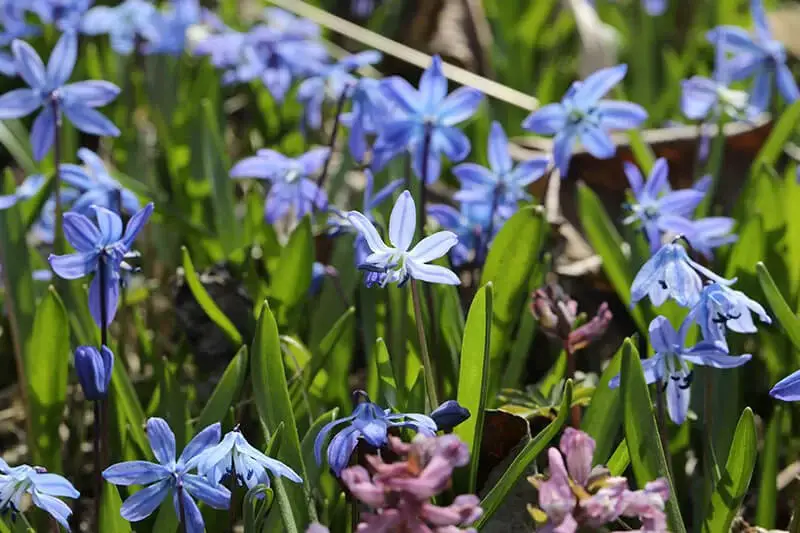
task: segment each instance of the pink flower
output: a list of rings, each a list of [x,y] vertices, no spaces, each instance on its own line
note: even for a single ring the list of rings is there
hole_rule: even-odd
[[[639,532],[644,533],[663,533],[667,531],[665,508],[665,503],[669,496],[669,487],[667,481],[661,478],[652,482],[647,483],[644,490],[634,491],[627,491],[623,496],[623,506],[622,515],[639,518],[642,526]]]
[[[581,486],[585,486],[589,479],[592,468],[592,460],[595,449],[595,442],[589,435],[584,432],[568,427],[565,431],[560,442],[560,449],[566,458],[567,468],[572,479]]]
[[[570,481],[561,455],[556,448],[549,448],[548,453],[550,472],[550,477],[539,486],[539,506],[547,515],[550,523],[556,526],[562,525],[569,517],[573,523],[572,513],[577,503],[577,499],[570,485]]]

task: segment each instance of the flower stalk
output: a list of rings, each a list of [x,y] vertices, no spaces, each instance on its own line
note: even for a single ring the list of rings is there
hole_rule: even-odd
[[[317,180],[317,189],[316,196],[312,205],[312,211],[316,208],[320,193],[322,191],[329,173],[330,165],[334,152],[341,123],[341,116],[344,110],[344,107],[348,99],[349,91],[349,85],[342,92],[337,101],[336,109],[329,143],[329,151],[326,158],[321,172]]]
[[[52,98],[51,103],[52,108],[55,118],[54,141],[53,153],[54,157],[54,179],[53,188],[55,200],[54,250],[58,253],[63,253],[65,248],[63,237],[63,211],[61,195],[61,188],[60,169],[62,156],[61,155],[61,142],[63,121],[58,99]]]
[[[422,358],[426,389],[430,406],[433,408],[439,405],[434,369],[432,363],[428,350],[427,342],[424,327],[419,288],[416,279],[411,279],[410,283],[416,324],[420,345],[420,350]]]

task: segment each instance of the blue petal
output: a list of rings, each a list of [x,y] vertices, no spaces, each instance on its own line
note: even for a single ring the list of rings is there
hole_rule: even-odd
[[[550,165],[550,159],[547,157],[538,157],[521,163],[515,167],[507,177],[510,183],[517,187],[526,187],[540,178],[544,175]]]
[[[460,279],[455,273],[445,267],[437,265],[431,265],[420,263],[410,258],[406,261],[409,274],[415,279],[432,283],[436,283],[450,285],[460,285]]]
[[[96,80],[88,80],[70,84],[62,88],[62,94],[65,101],[72,103],[76,103],[93,108],[106,105],[115,99],[120,94],[120,88],[114,84],[106,81]],[[68,103],[65,107],[69,107]]]
[[[36,161],[40,161],[46,155],[53,143],[55,138],[56,117],[54,108],[48,105],[38,114],[31,129],[30,138],[33,156]]]
[[[33,489],[31,492],[33,503],[38,507],[42,509],[52,516],[60,525],[69,531],[70,530],[68,520],[72,513],[68,505],[59,499],[42,493]]]
[[[134,522],[143,520],[152,514],[160,505],[169,492],[171,485],[171,479],[164,479],[164,480],[141,490],[132,495],[121,505],[120,514],[124,519]]]
[[[585,126],[580,130],[579,135],[582,144],[590,154],[599,159],[607,159],[613,157],[616,151],[616,147],[607,133],[595,126]]]
[[[43,101],[39,93],[31,89],[18,89],[7,92],[0,97],[0,119],[4,120],[18,118],[28,115],[41,106]]]
[[[702,192],[690,189],[685,189],[670,193],[661,198],[658,203],[661,213],[687,217],[691,216],[696,208],[706,195]]]
[[[649,334],[650,342],[655,352],[660,353],[669,353],[673,351],[675,346],[680,344],[680,340],[676,331],[668,319],[663,316],[658,316],[649,323]]]
[[[755,43],[751,35],[741,27],[735,26],[721,26],[710,30],[707,34],[707,40],[716,46],[723,42],[730,52],[740,52],[744,54],[749,54],[757,57],[763,55],[763,51],[759,45]]]
[[[468,156],[471,148],[469,138],[459,129],[455,127],[441,127],[435,129],[432,138],[431,152],[443,152],[451,161],[456,162],[460,161]]]
[[[122,220],[116,213],[103,207],[95,206],[94,210],[98,223],[99,230],[102,237],[102,244],[107,246],[120,240],[122,233]]]
[[[480,165],[473,163],[463,163],[454,167],[452,171],[461,184],[462,188],[479,188],[484,193],[488,192],[496,186],[497,182],[497,176],[488,169]]]
[[[179,463],[187,464],[195,457],[203,451],[219,443],[221,436],[221,427],[219,422],[208,426],[198,433],[185,447],[179,459]]]
[[[722,349],[718,343],[704,341],[699,343],[686,353],[682,354],[683,359],[697,365],[705,366],[722,369],[733,368],[741,366],[747,363],[751,358],[751,354],[744,354],[736,356],[730,355],[727,351]]]
[[[90,134],[101,136],[111,136],[116,137],[120,135],[119,129],[106,117],[101,113],[81,103],[71,103],[71,105],[64,106],[64,113],[75,126],[77,129]]]
[[[660,370],[659,366],[662,362],[663,358],[661,355],[656,355],[647,359],[641,360],[642,367],[644,374],[646,383],[651,384],[661,379]],[[617,375],[609,381],[609,387],[613,389],[619,387],[621,379],[621,375]]]
[[[109,33],[118,23],[117,13],[115,9],[105,6],[97,6],[87,11],[81,19],[81,31],[86,34],[91,35],[95,35]]]
[[[393,103],[400,107],[406,114],[417,114],[417,109],[424,105],[421,96],[405,79],[395,76],[381,80],[381,90],[386,97]]]
[[[772,88],[772,72],[765,69],[759,72],[756,76],[751,91],[750,104],[756,109],[763,112],[768,109],[771,98]]]
[[[362,214],[356,211],[352,211],[347,214],[347,218],[351,225],[363,236],[372,252],[386,252],[388,248],[381,238],[371,221]]]
[[[322,447],[326,438],[335,426],[351,421],[354,417],[352,415],[341,419],[333,420],[322,427],[315,438],[314,447],[315,458],[318,464],[322,464]]]
[[[157,417],[152,417],[147,420],[145,429],[151,447],[157,460],[164,465],[174,462],[176,458],[176,447],[174,434],[165,420]]]
[[[603,128],[625,130],[638,128],[647,119],[648,115],[647,111],[642,107],[634,103],[619,101],[601,101],[596,104],[595,111]]]
[[[416,213],[415,204],[410,192],[406,190],[401,193],[396,202],[391,213],[389,225],[389,236],[391,244],[396,248],[402,251],[407,251],[414,237],[416,225]]]
[[[182,478],[184,484],[184,488],[190,495],[215,509],[227,509],[230,505],[231,493],[224,485],[212,484],[205,478],[199,475],[185,474]]]
[[[330,153],[330,149],[326,147],[321,147],[310,150],[298,158],[297,162],[301,165],[306,176],[312,175],[320,170],[323,166]]]
[[[118,272],[116,272],[113,264],[113,260],[107,258],[98,264],[100,265],[105,261],[104,287],[101,287],[100,280],[100,275],[96,272],[89,287],[89,306],[90,312],[96,324],[100,327],[103,321],[103,315],[101,302],[101,298],[105,298],[105,325],[108,326],[113,322],[117,311],[120,288],[120,280]]]
[[[624,172],[629,182],[633,194],[636,199],[640,201],[642,200],[642,196],[644,184],[644,179],[638,167],[632,163],[625,161],[624,164]]]
[[[712,107],[716,105],[718,98],[716,86],[713,81],[703,77],[695,76],[690,79],[682,81],[681,110],[687,118],[694,120],[700,120],[705,118],[710,114]]]
[[[546,135],[559,133],[564,129],[567,123],[568,115],[563,105],[559,103],[554,103],[543,106],[528,116],[522,123],[522,127],[527,130]]]
[[[63,214],[63,230],[68,241],[78,252],[87,253],[95,251],[95,248],[101,243],[102,235],[96,226],[84,215],[72,212],[68,212]]]
[[[63,86],[71,75],[77,59],[78,43],[77,33],[73,32],[65,32],[59,39],[50,56],[47,67],[47,79],[49,87],[52,90]]]
[[[272,178],[274,173],[274,168],[270,161],[270,159],[262,156],[253,156],[244,159],[235,164],[229,173],[231,177],[236,178],[250,177],[251,178],[261,178],[263,179]]]
[[[176,514],[179,518],[181,515],[179,500],[179,496],[182,503],[186,522],[183,526],[186,533],[204,533],[205,530],[203,518],[198,506],[188,493],[184,490],[175,490],[173,493],[173,503]]]
[[[507,137],[500,123],[495,120],[491,126],[488,142],[488,158],[490,166],[496,173],[501,174],[509,172],[513,166],[513,162],[510,156]]]
[[[122,242],[126,250],[127,251],[131,249],[134,241],[141,230],[147,222],[154,209],[154,204],[151,202],[132,216],[128,223],[122,238]]]
[[[373,196],[371,196],[370,200],[366,202],[364,207],[365,211],[369,211],[377,207],[381,204],[388,198],[403,184],[404,180],[402,179],[395,179],[390,182]],[[365,174],[372,173],[367,169],[365,169]]]
[[[452,126],[464,121],[474,115],[483,100],[483,94],[476,89],[469,87],[462,87],[457,89],[444,100],[438,110],[438,115],[441,126]]]
[[[794,78],[794,77],[788,67],[784,64],[777,65],[776,74],[777,88],[781,95],[787,103],[792,103],[800,97],[800,91]]]
[[[169,470],[161,464],[154,463],[147,461],[129,461],[116,464],[109,467],[103,471],[103,476],[105,480],[115,485],[125,486],[134,485],[144,485],[159,481],[167,478],[171,475]]]
[[[328,462],[331,469],[338,477],[343,469],[348,465],[351,455],[357,444],[359,434],[357,430],[352,427],[347,427],[338,433],[331,441],[328,447]]]
[[[460,223],[460,212],[451,206],[443,204],[432,204],[427,207],[427,214],[439,223],[443,227],[449,229],[454,229],[459,227]]]
[[[645,196],[652,200],[656,198],[663,193],[668,193],[671,189],[668,179],[669,169],[666,159],[662,158],[658,158],[650,171],[650,175],[644,187],[644,192]]]
[[[762,0],[750,0],[750,6],[751,14],[753,18],[755,28],[755,32],[759,40],[763,42],[768,42],[772,40],[772,36],[767,21],[767,19]]]
[[[66,184],[81,190],[87,190],[95,187],[96,183],[86,172],[83,167],[73,164],[66,163],[59,166],[60,176],[61,180]]]
[[[448,231],[440,231],[421,240],[409,253],[409,257],[417,262],[423,263],[427,263],[446,255],[449,250],[458,243],[458,238],[455,233]]]
[[[651,16],[659,16],[664,14],[666,10],[667,6],[667,0],[642,0],[644,8],[647,14]]]
[[[12,52],[14,56],[16,68],[23,80],[33,89],[40,90],[45,88],[46,84],[46,77],[44,64],[41,59],[32,47],[26,42],[19,40],[12,41]]]
[[[601,98],[625,77],[627,70],[627,65],[622,64],[599,70],[595,72],[588,77],[578,86],[577,90],[573,96],[573,100],[578,108],[583,110],[587,110],[593,106]]]
[[[684,422],[688,413],[690,398],[690,389],[681,387],[680,381],[672,378],[672,376],[666,376],[667,382],[666,391],[668,412],[672,421],[679,425]]]
[[[771,389],[769,394],[773,397],[780,400],[790,402],[800,401],[800,369],[781,380]]]
[[[79,498],[80,492],[66,479],[59,475],[51,473],[40,473],[31,478],[37,491],[52,496],[58,496],[72,498]]]
[[[94,252],[88,252],[86,253],[77,253],[58,256],[51,254],[48,259],[52,269],[58,276],[64,279],[77,279],[83,277],[97,269],[98,254]]]
[[[553,145],[553,153],[554,163],[560,174],[561,178],[566,178],[568,174],[568,169],[576,138],[575,129],[568,128],[556,134]]]

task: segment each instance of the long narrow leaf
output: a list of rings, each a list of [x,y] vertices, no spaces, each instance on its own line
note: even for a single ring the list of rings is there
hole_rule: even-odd
[[[759,262],[756,266],[759,281],[770,308],[790,340],[794,346],[796,350],[800,350],[800,319],[794,313],[781,294],[765,265]]]

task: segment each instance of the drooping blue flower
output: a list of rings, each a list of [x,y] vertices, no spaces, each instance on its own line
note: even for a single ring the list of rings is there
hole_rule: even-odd
[[[322,427],[315,439],[314,448],[317,463],[322,465],[322,453],[323,445],[328,435],[335,427],[346,423],[347,427],[339,431],[331,440],[327,448],[327,457],[329,466],[337,476],[348,464],[350,457],[360,438],[373,447],[380,448],[388,444],[388,428],[393,427],[410,428],[421,434],[428,436],[435,436],[437,429],[436,423],[429,417],[423,414],[405,413],[393,413],[388,409],[384,410],[370,401],[366,394],[362,391],[358,391],[359,395],[363,396],[363,400],[355,408],[351,415],[331,422]]]
[[[291,211],[298,220],[315,209],[322,210],[327,209],[327,195],[311,177],[321,170],[330,152],[329,148],[315,148],[294,159],[269,149],[258,150],[257,155],[240,160],[231,170],[229,175],[233,178],[256,178],[269,180],[271,184],[265,203],[265,218],[268,223],[272,224],[284,217]]]
[[[143,47],[143,51],[148,54],[161,54],[177,56],[183,52],[186,46],[187,34],[189,27],[200,22],[201,12],[198,0],[169,0],[166,10],[157,10],[143,22],[143,26],[137,30],[148,40]]]
[[[391,283],[405,284],[410,278],[429,282],[456,285],[461,283],[457,275],[445,267],[428,263],[445,255],[458,241],[457,235],[449,231],[441,231],[424,238],[409,251],[416,227],[416,210],[414,201],[409,191],[404,191],[396,201],[391,214],[389,224],[389,238],[391,246],[385,244],[372,222],[360,212],[350,211],[347,215],[347,220],[364,236],[371,253],[358,268],[384,275],[381,280],[381,286]]]
[[[709,259],[713,259],[713,249],[735,242],[739,237],[732,231],[736,221],[729,217],[708,217],[696,220],[690,220],[679,217],[670,217],[666,224],[673,233],[680,234],[688,241],[692,248]]]
[[[297,93],[297,100],[303,104],[305,121],[311,128],[318,129],[322,126],[322,106],[325,100],[337,102],[353,89],[358,79],[351,72],[366,65],[375,64],[381,60],[381,53],[374,51],[366,51],[356,54],[346,56],[336,63],[323,65],[318,73],[307,78],[299,85]]]
[[[680,425],[685,421],[689,406],[692,371],[687,363],[715,368],[735,368],[748,362],[751,358],[750,354],[735,356],[730,355],[725,344],[703,341],[690,348],[685,348],[685,337],[691,321],[687,319],[681,326],[680,331],[676,332],[669,320],[662,316],[658,316],[649,325],[650,342],[655,352],[654,356],[641,362],[648,385],[660,380],[666,392],[668,413],[673,422]],[[619,386],[621,376],[617,375],[609,383],[610,387],[615,388]]]
[[[61,32],[73,32],[79,28],[82,17],[91,5],[94,0],[37,0],[30,3],[28,9],[36,14],[43,23],[55,25]]]
[[[74,363],[79,382],[87,400],[100,400],[107,396],[114,363],[114,354],[108,347],[102,346],[100,350],[93,346],[80,346],[75,350]]]
[[[43,467],[33,467],[26,465],[20,465],[12,468],[4,460],[0,459],[0,512],[10,511],[14,513],[21,511],[22,498],[25,493],[30,494],[33,504],[50,514],[62,527],[70,531],[68,520],[72,513],[71,508],[57,497],[77,498],[81,495],[68,480],[58,474],[48,473]]]
[[[91,313],[98,326],[107,326],[112,322],[116,312],[118,302],[121,274],[121,269],[131,270],[124,260],[131,250],[134,240],[146,223],[153,211],[154,205],[150,203],[130,218],[123,234],[123,222],[116,213],[101,207],[94,206],[97,222],[97,226],[83,214],[71,212],[64,213],[64,233],[68,241],[78,251],[64,255],[50,255],[48,260],[54,272],[63,279],[78,279],[91,273],[95,273],[89,289],[89,305]],[[101,300],[104,296],[106,324],[102,324]]]
[[[770,396],[785,402],[795,402],[800,401],[800,370],[798,370],[779,381],[769,392]]]
[[[238,428],[227,433],[219,444],[207,449],[198,456],[196,460],[198,472],[207,478],[211,484],[216,485],[226,476],[230,474],[233,467],[239,485],[246,485],[249,489],[259,484],[270,485],[268,472],[275,476],[284,477],[296,483],[302,483],[301,477],[293,470],[281,462],[267,456],[249,444]]]
[[[778,91],[787,103],[791,103],[800,98],[800,91],[792,73],[786,63],[787,58],[784,46],[777,40],[773,38],[767,22],[762,0],[751,0],[751,13],[755,23],[754,35],[748,34],[744,29],[734,26],[721,26],[709,31],[707,39],[716,46],[725,46],[736,54],[729,64],[730,80],[742,80],[754,75],[754,79],[750,95],[750,104],[760,111],[767,111],[772,95],[774,82],[777,86]]]
[[[17,39],[11,44],[17,71],[30,88],[11,90],[0,97],[0,119],[18,118],[29,114],[41,107],[41,111],[34,122],[31,131],[31,141],[34,157],[37,161],[42,159],[54,142],[58,114],[63,113],[80,131],[99,136],[119,136],[119,130],[109,119],[94,109],[105,105],[114,100],[119,93],[119,88],[110,82],[94,80],[65,84],[71,75],[77,58],[78,44],[75,33],[66,33],[61,36],[50,57],[46,70],[42,61],[31,46]]]
[[[176,461],[176,445],[174,433],[162,418],[149,418],[146,425],[146,433],[157,462],[141,461],[129,461],[112,465],[103,471],[103,477],[110,483],[121,486],[140,485],[150,485],[130,496],[123,504],[119,512],[123,518],[131,522],[141,521],[149,516],[159,507],[168,494],[172,493],[176,515],[181,518],[180,503],[182,504],[186,520],[186,533],[203,533],[205,527],[202,515],[194,498],[216,509],[227,509],[230,504],[230,491],[224,486],[211,482],[201,475],[188,473],[196,468],[198,455],[219,443],[221,434],[219,423],[206,427],[189,442]]]
[[[544,175],[550,163],[548,157],[538,157],[515,166],[509,151],[508,139],[500,123],[496,121],[492,123],[488,141],[488,151],[489,169],[474,163],[463,163],[453,168],[453,172],[461,184],[461,189],[454,195],[454,199],[464,203],[494,204],[498,210],[503,211],[506,218],[514,212],[519,201],[529,201],[533,198],[526,190],[528,186]]]
[[[545,105],[528,116],[522,124],[525,129],[543,135],[554,135],[553,154],[554,162],[562,177],[566,177],[575,144],[579,140],[589,153],[599,159],[610,159],[615,153],[616,149],[609,134],[610,130],[625,130],[639,127],[647,119],[647,113],[641,106],[628,102],[608,100],[601,100],[608,92],[623,79],[627,71],[627,65],[623,64],[600,70],[592,74],[583,81],[575,81],[564,96],[561,102]]]
[[[423,73],[419,83],[419,89],[414,89],[405,79],[394,77],[384,79],[382,88],[388,101],[395,106],[394,112],[386,118],[386,122],[380,129],[374,148],[373,170],[378,170],[397,155],[408,150],[411,154],[413,171],[421,179],[425,174],[428,184],[436,181],[440,173],[442,153],[453,162],[461,162],[470,153],[470,144],[466,135],[455,126],[473,115],[483,99],[483,93],[470,87],[461,87],[448,96],[447,78],[443,75],[441,58],[437,55],[432,58],[431,66]],[[423,161],[424,156],[426,132],[430,133],[430,144],[427,155],[427,161]]]
[[[702,274],[710,280],[725,285],[730,285],[736,280],[726,280],[702,265],[690,259],[684,248],[675,241],[664,245],[645,263],[635,277],[631,289],[631,305],[635,304],[647,295],[656,307],[662,304],[670,297],[683,307],[692,307],[698,302],[702,288],[702,281],[698,273]]]
[[[351,108],[349,112],[344,113],[341,117],[342,124],[350,128],[350,134],[348,140],[348,147],[351,155],[357,163],[364,163],[367,150],[367,136],[375,134],[379,131],[379,126],[390,113],[389,104],[381,88],[381,82],[375,79],[363,77],[358,80],[353,88],[351,98]]]
[[[0,195],[0,210],[4,210],[12,207],[19,202],[30,198],[36,195],[40,190],[46,181],[43,175],[37,174],[28,177],[18,186],[13,194],[7,195]]]
[[[477,258],[482,249],[487,249],[487,237],[491,241],[502,226],[504,219],[499,212],[494,213],[494,222],[492,226],[492,235],[488,236],[492,206],[488,203],[462,203],[460,211],[451,206],[444,204],[432,204],[427,207],[427,215],[434,219],[440,226],[456,234],[458,241],[450,251],[451,263],[456,267],[475,261],[479,264],[484,258]]]
[[[704,286],[698,301],[687,316],[693,321],[699,325],[704,340],[719,342],[726,345],[726,328],[739,333],[756,333],[757,329],[752,318],[752,313],[756,314],[763,323],[771,324],[771,319],[762,306],[741,292],[723,284],[713,283]]]
[[[438,431],[448,431],[465,421],[470,417],[470,411],[461,405],[455,400],[447,400],[431,412],[430,417],[436,424]]]
[[[116,212],[123,211],[131,215],[137,212],[140,208],[140,203],[136,195],[130,190],[125,188],[114,178],[109,173],[102,159],[95,153],[87,148],[82,148],[76,153],[85,166],[83,167],[72,164],[60,164],[60,175],[63,182],[77,189],[81,193],[72,206],[73,211],[87,215],[91,215],[91,205],[101,206]]]
[[[673,191],[670,186],[668,179],[668,168],[667,161],[663,158],[659,158],[654,165],[646,183],[638,167],[628,162],[624,162],[624,170],[636,202],[630,206],[631,214],[622,221],[627,224],[640,222],[650,245],[651,253],[655,253],[661,246],[663,233],[671,231],[679,233],[671,223],[675,217],[690,217],[705,196],[705,192],[695,188]]]
[[[88,10],[81,20],[80,30],[84,33],[90,35],[96,35],[105,34],[109,35],[112,49],[119,54],[128,55],[133,52],[137,37],[148,38],[147,31],[152,29],[151,18],[157,16],[155,7],[149,0],[126,0],[115,7],[103,6],[97,6]]]

